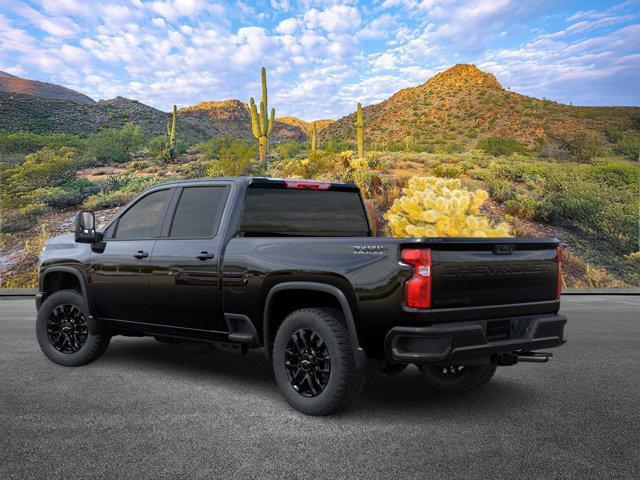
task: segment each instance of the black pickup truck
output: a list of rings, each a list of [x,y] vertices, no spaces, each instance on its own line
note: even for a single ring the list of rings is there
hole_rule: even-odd
[[[97,359],[106,349],[113,335],[148,336],[167,342],[209,342],[221,349],[244,354],[248,348],[264,348],[283,396],[296,410],[313,415],[333,414],[350,406],[359,394],[368,370],[377,366],[391,375],[414,363],[431,386],[450,391],[465,391],[487,383],[500,365],[547,361],[552,354],[537,350],[563,345],[565,317],[558,313],[561,289],[560,272],[561,252],[558,239],[490,238],[373,238],[361,195],[355,184],[261,178],[228,178],[196,180],[165,184],[146,191],[122,209],[102,230],[96,230],[93,212],[79,212],[75,234],[49,239],[41,255],[36,336],[46,357],[61,365],[79,366]]]

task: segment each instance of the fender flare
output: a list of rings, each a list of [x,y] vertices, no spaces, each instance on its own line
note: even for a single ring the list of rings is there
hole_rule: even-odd
[[[99,323],[92,313],[88,291],[85,278],[78,269],[70,266],[52,266],[45,269],[42,274],[42,287],[44,284],[45,278],[52,273],[62,272],[71,274],[76,277],[80,285],[81,290],[81,294],[83,298],[84,309],[87,316],[87,323],[91,334],[101,333],[101,328]]]
[[[270,316],[269,314],[272,300],[274,295],[279,292],[289,290],[312,290],[330,294],[338,301],[341,307],[354,351],[357,357],[363,356],[364,352],[361,347],[359,341],[352,310],[350,305],[344,293],[338,288],[332,285],[314,282],[295,281],[280,283],[271,288],[266,298],[263,320],[263,344],[265,347],[267,356],[270,360],[271,355],[269,345],[271,340],[270,335]]]

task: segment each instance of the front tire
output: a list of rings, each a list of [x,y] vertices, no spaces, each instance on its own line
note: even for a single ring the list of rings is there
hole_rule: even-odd
[[[110,336],[103,334],[93,334],[89,332],[82,294],[74,290],[62,290],[49,295],[39,309],[36,322],[36,336],[41,349],[48,358],[55,363],[65,366],[81,366],[96,360],[104,353],[110,342]]]
[[[420,366],[423,378],[430,386],[444,392],[461,393],[470,391],[478,388],[488,383],[496,372],[497,366],[491,363],[476,365],[459,365],[437,364],[428,364]]]
[[[357,398],[364,384],[366,372],[357,368],[354,349],[341,312],[333,309],[306,308],[295,311],[288,315],[278,329],[273,348],[273,365],[275,377],[282,394],[290,405],[301,412],[310,415],[332,415],[349,409]]]

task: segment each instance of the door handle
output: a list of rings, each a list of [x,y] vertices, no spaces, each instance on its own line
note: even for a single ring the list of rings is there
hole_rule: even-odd
[[[142,251],[138,251],[138,252],[134,254],[134,257],[138,259],[140,259],[145,258],[149,256],[148,252]]]
[[[212,259],[214,258],[214,254],[211,253],[211,254],[206,251],[203,251],[195,257],[203,261],[208,259]]]

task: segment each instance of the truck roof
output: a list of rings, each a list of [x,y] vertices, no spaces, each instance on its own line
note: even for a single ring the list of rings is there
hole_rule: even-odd
[[[214,181],[233,181],[237,183],[243,183],[249,186],[268,188],[293,188],[302,189],[325,190],[354,191],[359,191],[359,187],[355,184],[351,182],[340,182],[319,180],[264,177],[252,176],[244,176],[242,177],[214,177],[171,181],[162,183],[163,186],[170,185],[196,184]]]

